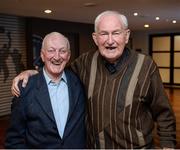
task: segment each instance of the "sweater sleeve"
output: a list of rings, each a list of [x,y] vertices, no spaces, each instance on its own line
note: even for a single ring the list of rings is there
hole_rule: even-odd
[[[152,98],[151,108],[153,116],[153,117],[157,123],[157,134],[159,135],[160,143],[161,147],[164,148],[164,147],[169,148],[175,148],[176,144],[176,122],[175,118],[174,113],[173,111],[167,95],[164,88],[157,66],[155,64],[155,68],[152,74],[151,75],[151,79],[150,90]]]

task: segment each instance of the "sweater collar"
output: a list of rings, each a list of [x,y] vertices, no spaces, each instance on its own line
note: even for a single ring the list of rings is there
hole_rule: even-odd
[[[121,56],[118,60],[116,64],[112,63],[110,63],[106,60],[105,59],[104,57],[103,60],[105,66],[111,74],[113,74],[119,70],[118,68],[122,68],[121,67],[125,62],[126,64],[126,62],[128,59],[130,54],[130,50],[127,48],[125,48]]]

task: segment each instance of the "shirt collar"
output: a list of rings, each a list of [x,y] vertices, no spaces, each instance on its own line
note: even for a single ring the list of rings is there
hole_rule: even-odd
[[[43,66],[43,73],[47,84],[50,85],[48,84],[52,83],[52,79],[48,76]],[[65,81],[63,82],[67,83],[67,79],[64,71],[63,72],[60,80],[58,84],[60,83],[60,81]]]

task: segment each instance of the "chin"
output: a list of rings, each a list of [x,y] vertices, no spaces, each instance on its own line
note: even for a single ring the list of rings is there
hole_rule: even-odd
[[[105,57],[106,60],[112,63],[116,62],[120,56],[114,56],[110,57]]]
[[[52,72],[54,74],[60,74],[61,73],[61,69],[53,69]]]
[[[108,55],[104,55],[105,58],[110,59],[116,59],[117,57],[117,55],[111,54],[113,55],[109,54]]]

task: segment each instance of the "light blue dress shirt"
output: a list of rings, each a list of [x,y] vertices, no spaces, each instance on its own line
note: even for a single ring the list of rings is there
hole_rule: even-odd
[[[47,85],[48,85],[48,89],[50,97],[52,107],[58,130],[59,134],[61,137],[62,138],[64,133],[65,127],[67,120],[69,109],[69,95],[68,91],[67,80],[64,71],[63,72],[60,80],[59,83],[56,83],[51,80],[43,68],[43,73],[45,77]]]

